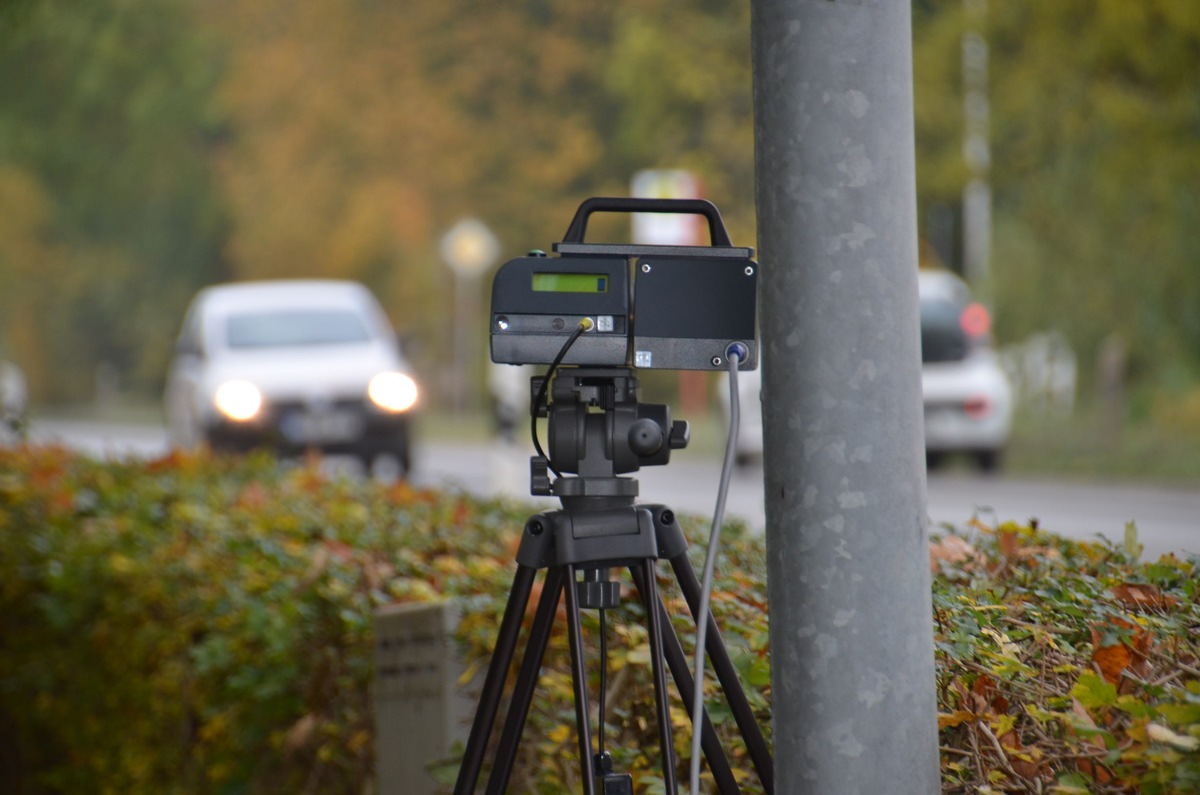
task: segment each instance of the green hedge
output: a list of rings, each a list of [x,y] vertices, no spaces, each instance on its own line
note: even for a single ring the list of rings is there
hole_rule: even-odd
[[[281,466],[266,458],[230,459],[188,454],[153,461],[98,462],[54,448],[0,449],[0,791],[7,793],[363,793],[373,780],[372,613],[379,604],[453,597],[466,602],[460,636],[470,666],[485,666],[511,581],[516,541],[528,507],[326,476],[315,463]],[[1195,564],[1169,558],[1147,566],[1112,547],[1069,544],[1028,527],[970,528],[971,545],[949,532],[934,545],[943,559],[934,589],[944,791],[1182,792],[1200,792],[1200,607]],[[725,539],[714,608],[762,723],[769,730],[769,684],[764,559],[761,541],[735,529]],[[645,635],[639,619],[613,626],[610,748],[641,791],[661,791]],[[559,792],[577,786],[573,714],[563,632],[557,631],[518,763],[516,791]],[[689,740],[684,706],[672,710],[682,759]],[[672,614],[683,615],[679,597],[661,577]],[[735,748],[735,763],[756,784],[743,752]],[[641,614],[632,596],[626,612]]]

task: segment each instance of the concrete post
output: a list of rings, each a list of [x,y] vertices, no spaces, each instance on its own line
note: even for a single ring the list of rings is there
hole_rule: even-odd
[[[761,263],[766,505],[777,791],[787,793],[926,795],[939,791],[936,716],[920,374],[910,6],[908,0],[754,0],[752,17],[759,250]]]
[[[445,602],[430,604],[391,605],[380,608],[375,615],[376,650],[375,655],[376,674],[374,694],[376,733],[377,781],[379,795],[431,795],[443,791],[428,766],[447,762],[455,742],[466,742],[474,703],[458,681],[464,669],[454,638],[460,615],[456,604]]]

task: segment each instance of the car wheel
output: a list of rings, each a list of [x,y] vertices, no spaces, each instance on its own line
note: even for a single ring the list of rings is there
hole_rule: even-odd
[[[412,460],[411,447],[406,430],[396,433],[391,442],[361,452],[359,456],[365,472],[369,474],[377,474],[387,479],[406,479],[412,471]]]
[[[392,482],[407,479],[410,472],[410,463],[406,455],[395,454],[390,452],[382,452],[374,455],[367,454],[360,457],[364,473],[369,477],[386,482]]]
[[[407,478],[412,471],[412,458],[411,427],[410,423],[405,423],[397,432],[393,439],[390,451],[394,457],[400,469],[400,477]]]
[[[982,450],[975,453],[975,461],[978,468],[981,472],[991,474],[999,471],[1001,460],[1001,455],[999,450]]]
[[[945,456],[943,453],[934,451],[926,451],[926,462],[927,470],[931,471],[939,468],[943,466],[945,460]]]

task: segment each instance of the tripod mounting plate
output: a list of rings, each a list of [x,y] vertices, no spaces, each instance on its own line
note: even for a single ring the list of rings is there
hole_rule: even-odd
[[[566,509],[536,514],[527,521],[516,557],[518,564],[535,569],[567,564],[589,567],[622,566],[637,560],[670,558],[687,550],[687,543],[672,511],[661,505],[632,505],[623,507],[600,510],[574,510]]]

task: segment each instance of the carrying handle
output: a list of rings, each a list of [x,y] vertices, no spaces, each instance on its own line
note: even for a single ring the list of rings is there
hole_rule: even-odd
[[[584,243],[589,215],[595,212],[611,212],[634,213],[641,212],[703,215],[707,219],[710,233],[710,246],[715,247],[733,247],[717,206],[704,199],[662,199],[607,197],[594,197],[586,200],[579,207],[563,239],[563,243]]]

